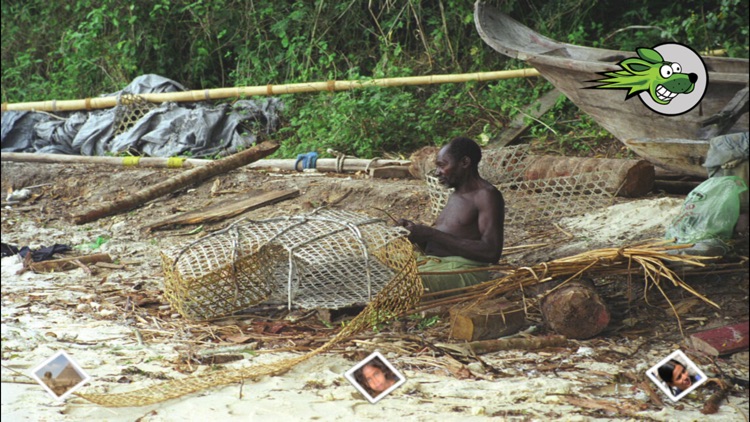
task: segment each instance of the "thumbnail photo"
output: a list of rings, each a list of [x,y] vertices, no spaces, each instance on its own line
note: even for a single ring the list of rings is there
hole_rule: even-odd
[[[379,351],[375,351],[352,368],[346,372],[345,377],[373,404],[382,399],[405,382],[405,377],[399,372],[392,365]]]

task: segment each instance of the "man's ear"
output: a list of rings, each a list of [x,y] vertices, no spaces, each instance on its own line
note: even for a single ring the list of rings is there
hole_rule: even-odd
[[[467,168],[471,167],[471,161],[470,157],[466,156],[465,156],[461,158],[460,163],[462,167]]]

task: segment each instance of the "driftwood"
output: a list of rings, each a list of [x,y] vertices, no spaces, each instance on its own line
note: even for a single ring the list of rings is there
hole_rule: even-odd
[[[476,305],[472,304],[457,307],[450,310],[451,329],[450,334],[451,338],[470,341],[493,339],[515,333],[525,324],[525,315],[523,307],[518,304],[510,302],[505,299],[501,298],[487,301]]]
[[[718,413],[721,404],[727,397],[733,386],[731,383],[717,380],[717,384],[719,384],[720,389],[711,395],[704,405],[700,412],[703,414],[713,414]]]
[[[571,281],[553,291],[542,299],[541,308],[545,322],[556,332],[572,339],[585,339],[590,338],[598,334],[606,328],[610,320],[610,314],[606,305],[593,288],[579,281]]]
[[[541,156],[528,159],[524,176],[524,180],[532,180],[556,178],[594,172],[604,172],[608,174],[608,185],[612,192],[624,197],[638,197],[650,192],[654,184],[655,170],[652,164],[644,160],[634,160],[595,158],[566,157],[550,156]]]
[[[439,347],[468,356],[507,350],[537,350],[552,347],[558,347],[567,345],[567,340],[564,336],[556,335],[542,337],[528,337],[505,338],[490,340],[475,341],[463,344],[435,344]]]
[[[691,345],[695,349],[711,356],[719,356],[747,350],[749,346],[749,340],[750,322],[746,321],[741,323],[710,329],[695,333],[690,336]]]
[[[44,261],[31,263],[29,266],[31,270],[38,273],[45,272],[55,272],[71,270],[80,267],[80,264],[93,264],[101,262],[108,263],[112,263],[112,258],[107,254],[93,254],[89,255]]]
[[[248,149],[207,165],[186,171],[155,185],[135,193],[123,199],[109,202],[97,208],[71,218],[75,224],[84,224],[108,216],[124,212],[137,207],[147,202],[189,185],[200,182],[214,176],[225,173],[269,155],[278,149],[279,145],[268,142],[264,142]]]
[[[168,226],[194,224],[207,223],[219,221],[236,216],[248,211],[276,202],[298,196],[299,190],[285,190],[283,191],[276,191],[266,192],[258,196],[254,196],[243,200],[231,200],[222,202],[199,210],[188,212],[145,226],[145,230],[151,230]]]

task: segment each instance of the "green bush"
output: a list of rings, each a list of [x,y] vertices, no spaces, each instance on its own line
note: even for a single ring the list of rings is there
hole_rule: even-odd
[[[418,75],[471,72],[522,68],[527,64],[501,56],[481,41],[473,22],[473,0],[346,2],[290,0],[137,0],[126,2],[116,0],[55,2],[2,0],[2,102],[15,102],[85,98],[119,90],[140,74],[156,73],[175,80],[192,89]],[[287,96],[284,124],[276,139],[283,141],[278,156],[293,156],[297,153],[330,148],[369,158],[390,152],[403,155],[422,145],[441,143],[457,135],[490,138],[498,134],[517,113],[551,87],[540,77],[489,82],[393,88],[374,88],[348,92]],[[681,41],[697,50],[722,49],[733,57],[748,57],[748,2],[741,0],[721,0],[674,2],[638,0],[629,2],[565,0],[512,2],[493,0],[488,1],[550,38],[577,44],[627,50],[668,41]],[[608,135],[570,104],[563,102],[554,110],[533,123],[530,136],[582,150]]]

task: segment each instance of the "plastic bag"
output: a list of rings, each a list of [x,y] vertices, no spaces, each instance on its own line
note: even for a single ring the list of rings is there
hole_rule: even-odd
[[[748,189],[742,178],[735,176],[711,177],[688,194],[680,212],[671,223],[666,232],[665,238],[670,239],[676,238],[676,243],[681,244],[696,243],[701,241],[714,239],[727,240],[731,238],[740,213],[740,194]]]

